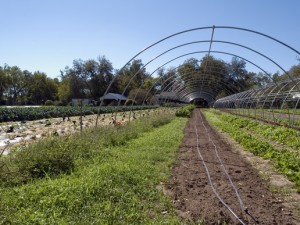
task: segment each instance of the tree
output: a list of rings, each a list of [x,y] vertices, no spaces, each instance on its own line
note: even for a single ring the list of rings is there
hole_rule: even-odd
[[[142,105],[142,104],[145,99],[147,94],[147,90],[143,89],[135,89],[131,90],[128,96],[128,98],[134,100],[137,105]]]
[[[246,62],[243,60],[236,57],[233,57],[230,64],[229,64],[228,68],[230,75],[233,79],[237,81],[237,80],[241,81],[244,80],[248,73],[246,69]]]
[[[191,58],[187,60],[176,70],[178,71],[181,78],[184,82],[187,82],[191,77],[196,78],[198,73],[199,76],[199,67],[197,59],[193,58]]]
[[[300,64],[296,65],[295,65],[290,68],[289,73],[293,78],[300,78]]]
[[[62,79],[67,79],[69,84],[69,90],[72,98],[86,98],[87,96],[88,89],[87,84],[86,75],[84,72],[84,62],[80,59],[78,60],[73,60],[73,64],[72,68],[66,67],[64,72],[62,72],[61,77],[62,75]]]
[[[22,71],[19,67],[15,66],[11,67],[7,66],[5,69],[5,73],[7,74],[8,78],[8,82],[7,95],[9,100],[11,104],[15,104],[17,101],[18,97],[22,96],[23,95],[24,97],[24,93],[26,85],[25,77]]]
[[[5,69],[6,65],[3,67],[0,66],[0,105],[2,101],[3,95],[7,89],[9,84],[9,80],[7,74],[6,75]]]
[[[265,87],[272,82],[272,79],[269,77],[260,72],[260,73],[254,75],[254,85],[259,88],[263,88]]]
[[[146,80],[149,75],[146,72],[146,70],[141,60],[133,60],[131,63],[121,70],[118,71],[116,80],[117,84],[118,90],[126,95],[128,95],[131,90],[138,88],[143,85],[144,81]]]
[[[62,72],[61,76],[64,81],[64,88],[60,88],[60,96],[67,96],[62,94],[65,92],[73,98],[90,98],[97,99],[102,96],[110,83],[113,79],[113,67],[110,61],[103,56],[99,56],[97,61],[92,59],[84,61],[80,59],[78,60],[74,60],[72,68],[67,67],[64,72]],[[65,86],[68,82],[69,86],[68,91]],[[116,88],[114,85],[112,89]]]
[[[244,90],[249,90],[249,89],[265,87],[267,84],[271,82],[271,78],[265,74],[261,73],[248,72],[246,69],[246,62],[236,57],[233,57],[231,63],[230,65],[229,63],[229,68],[230,76],[243,87]]]
[[[85,65],[86,65],[86,70],[89,71],[90,76],[89,85],[91,92],[91,96],[95,99],[99,98],[99,97],[103,96],[107,88],[113,79],[114,78],[113,71],[113,67],[111,62],[104,57],[106,56],[100,56],[99,58],[98,56],[98,61],[87,61]],[[110,92],[115,92],[116,88],[115,84],[111,88]]]
[[[291,76],[292,80],[294,78],[300,78],[300,64],[296,65],[295,65],[290,68],[287,72],[288,74],[285,73],[281,74],[278,72],[274,74],[273,75],[273,80],[278,82],[288,79],[290,79]],[[289,73],[289,77],[288,75]]]
[[[228,67],[222,60],[216,59],[212,56],[206,55],[199,61],[193,58],[187,60],[179,67],[178,72],[180,77],[183,81],[183,84],[181,86],[181,90],[185,90],[194,91],[196,90],[210,93],[213,96],[217,96],[222,94],[218,93],[226,90],[226,94],[232,94],[238,91],[237,86],[239,85],[235,85],[235,81],[230,77]]]
[[[29,78],[29,83],[27,86],[28,91],[27,95],[28,97],[28,101],[33,104],[43,104],[47,100],[51,100],[53,101],[57,99],[58,86],[56,82],[52,79],[47,77],[45,73],[37,71]]]
[[[171,67],[165,71],[166,70],[162,69],[159,71],[158,72],[160,87],[161,91],[166,91],[173,86],[174,83],[177,78],[177,74],[176,69]]]
[[[158,79],[159,79],[158,77],[154,78],[155,77],[148,76],[147,79],[146,78],[142,86],[142,89],[144,89],[150,92],[150,93],[154,93],[157,89],[159,85]]]
[[[63,105],[65,105],[69,102],[70,102],[72,97],[70,87],[70,81],[68,77],[62,75],[61,78],[61,80],[58,86],[58,98],[60,102],[62,102]]]

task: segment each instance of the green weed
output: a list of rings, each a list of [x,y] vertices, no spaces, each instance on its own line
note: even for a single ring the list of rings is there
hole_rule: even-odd
[[[167,115],[163,114],[162,115],[144,120],[136,120],[119,127],[100,127],[96,129],[91,129],[65,137],[55,137],[42,140],[25,148],[18,147],[11,151],[11,152],[8,156],[0,158],[0,186],[12,186],[26,183],[36,178],[53,177],[63,173],[69,174],[75,169],[77,164],[98,154],[110,147],[125,145],[129,140],[137,138],[142,135],[142,133],[147,132],[155,128],[171,122],[175,117],[170,114]]]
[[[171,201],[156,188],[159,183],[166,180],[169,176],[171,166],[174,161],[177,150],[183,136],[182,130],[186,122],[185,118],[177,118],[166,125],[139,135],[137,138],[127,141],[125,145],[109,146],[99,151],[96,140],[92,144],[96,148],[90,151],[98,151],[90,158],[83,160],[87,163],[80,163],[77,169],[68,175],[64,174],[54,179],[50,178],[37,180],[21,186],[0,188],[0,224],[108,224],[179,224],[183,223],[175,214]],[[92,133],[94,138],[102,134],[100,130]],[[136,129],[141,129],[142,123]]]
[[[179,117],[185,117],[190,118],[192,113],[195,108],[195,105],[189,104],[191,105],[187,105],[182,107],[177,110],[176,109],[175,115]]]

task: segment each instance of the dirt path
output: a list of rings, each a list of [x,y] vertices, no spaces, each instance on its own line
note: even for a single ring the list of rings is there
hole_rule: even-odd
[[[199,109],[194,111],[185,129],[185,136],[179,152],[177,161],[173,169],[173,175],[169,182],[165,187],[165,191],[173,198],[175,206],[179,214],[186,219],[194,221],[203,221],[207,224],[237,224],[241,224],[220,201],[213,192],[204,166],[199,155],[199,151],[202,156],[209,172],[213,186],[227,205],[247,224],[256,224],[241,208],[237,197],[215,153],[215,145],[219,155],[234,184],[236,187],[244,205],[258,221],[259,223],[268,225],[275,224],[285,225],[290,224],[297,224],[291,211],[285,208],[280,197],[268,191],[266,185],[259,176],[257,171],[250,166],[240,155],[231,150],[230,145],[223,141],[217,133],[212,129],[204,118]],[[197,137],[195,124],[198,130],[198,150],[197,147]]]

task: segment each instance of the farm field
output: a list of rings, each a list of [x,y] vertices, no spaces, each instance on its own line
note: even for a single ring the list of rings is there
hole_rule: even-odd
[[[0,157],[0,224],[175,224],[256,224],[300,224],[299,169],[299,140],[297,131],[289,128],[276,126],[233,115],[217,110],[198,109],[188,106],[176,111],[176,118],[172,109],[138,111],[135,119],[120,126],[87,126],[82,132],[71,132],[66,135],[48,135],[20,150],[16,147],[8,155]],[[112,114],[106,114],[103,124],[108,125],[112,122]],[[123,118],[124,112],[118,114],[118,120]]]
[[[234,1],[92,1],[12,1],[1,1],[2,33],[0,59],[0,225],[300,225],[300,42],[299,15],[300,1],[277,1],[275,5],[265,1],[244,1],[241,5]]]
[[[19,176],[20,180],[14,180],[14,183],[4,177],[4,170],[1,171],[2,180],[0,208],[0,223],[25,224],[130,224],[164,223],[173,224],[180,223],[180,219],[175,214],[170,200],[159,191],[156,186],[162,181],[166,180],[170,172],[169,168],[175,159],[175,155],[182,137],[182,130],[187,120],[180,118],[175,119],[170,115],[161,115],[153,119],[137,120],[122,127],[103,127],[93,132],[86,130],[80,136],[79,132],[73,137],[66,139],[62,137],[55,137],[55,142],[43,140],[36,146],[23,151],[20,157],[26,161],[21,165],[15,162],[19,169],[13,177]],[[48,168],[50,162],[54,167],[62,160],[66,160],[60,164],[60,169],[66,169],[63,173],[56,174],[57,170]],[[44,153],[44,161],[35,159],[35,165],[30,168],[26,164],[32,164],[30,160]],[[51,151],[57,155],[45,162],[47,156],[45,152],[49,150],[52,145]],[[35,166],[45,165],[38,174]],[[69,155],[59,155],[60,150]],[[28,176],[26,181],[22,178]],[[32,157],[26,157],[28,153]],[[70,168],[64,168],[69,164]],[[24,174],[16,174],[20,171]]]
[[[295,186],[300,194],[300,153],[299,155],[300,147],[299,131],[293,129],[280,126],[269,125],[269,124],[258,122],[254,120],[231,115],[217,111],[211,111],[206,113],[206,115],[210,115],[214,124],[223,131],[228,133],[247,150],[260,157],[270,160],[270,163],[276,168],[278,172],[283,174],[296,184]]]
[[[81,131],[83,129],[95,126],[97,115],[94,114],[82,116],[82,127],[81,124],[81,116],[66,116],[72,114],[65,114],[54,114],[60,117],[57,118],[51,118],[49,117],[37,120],[29,121],[4,122],[0,123],[0,153],[7,154],[10,148],[16,145],[20,145],[25,146],[42,138],[53,136],[67,135],[72,133]],[[99,126],[113,125],[114,120],[120,125],[131,119],[132,120],[142,117],[151,116],[163,112],[164,108],[159,110],[153,109],[141,110],[130,112],[126,112],[123,108],[123,112],[113,113],[106,113],[100,114],[98,121]],[[58,111],[57,108],[51,107],[49,111]],[[73,112],[80,113],[79,109],[73,110]],[[16,112],[15,110],[14,114],[16,117],[20,117]],[[64,111],[69,110],[69,108],[65,108]],[[32,115],[35,109],[32,109]],[[37,117],[42,117],[42,115],[38,115]],[[38,109],[42,111],[46,110]],[[111,111],[112,109],[106,110]],[[18,109],[22,111],[23,109]]]
[[[41,119],[56,118],[60,117],[63,118],[67,118],[73,116],[77,116],[84,115],[82,116],[97,114],[102,114],[120,112],[133,111],[149,109],[154,109],[158,106],[104,106],[100,107],[86,106],[81,107],[79,106],[23,106],[13,106],[11,107],[0,107],[0,123],[4,122],[19,121],[31,121]]]
[[[287,200],[280,194],[271,191],[267,181],[262,179],[261,174],[249,162],[250,155],[243,157],[243,154],[237,151],[237,146],[234,147],[228,143],[228,137],[225,138],[216,132],[205,119],[207,117],[211,124],[219,127],[223,124],[222,129],[232,129],[236,126],[232,121],[223,119],[221,112],[208,110],[204,112],[205,118],[198,108],[197,108],[194,112],[185,129],[185,136],[178,154],[177,160],[173,170],[173,174],[168,183],[165,184],[166,193],[171,196],[180,215],[188,220],[197,221],[201,221],[205,224],[255,224],[255,219],[261,224],[299,224],[299,207],[297,210],[300,201],[299,194],[290,192],[290,195],[297,198]],[[291,188],[291,182],[286,181],[280,185],[284,185],[275,190],[287,188]],[[224,200],[224,204],[220,203]],[[247,207],[247,211],[243,210]]]
[[[290,126],[299,130],[300,128],[300,112],[298,109],[296,110],[293,109],[287,110],[288,109],[282,110],[275,109],[273,110],[264,109],[266,110],[258,109],[225,109],[224,111],[243,116],[246,116],[251,118],[258,119],[268,122],[275,123],[279,125]]]

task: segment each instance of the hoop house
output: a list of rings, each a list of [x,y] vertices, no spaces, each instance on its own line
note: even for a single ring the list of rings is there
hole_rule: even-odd
[[[170,102],[183,103],[200,102],[204,106],[211,106],[228,110],[232,112],[293,126],[299,126],[299,103],[300,87],[299,80],[287,72],[285,62],[281,62],[282,58],[274,55],[272,50],[280,49],[292,65],[299,63],[296,58],[300,56],[300,52],[294,48],[273,37],[257,31],[238,27],[222,26],[208,26],[185,30],[166,37],[148,46],[131,58],[120,70],[109,85],[105,93],[109,93],[113,84],[124,71],[137,60],[143,61],[142,66],[130,72],[130,77],[120,94],[125,95],[132,84],[142,71],[150,71],[147,78],[142,81],[133,98],[133,103],[141,90],[146,93],[142,104],[148,104],[157,96],[166,96],[159,99],[159,103]],[[234,73],[228,72],[227,68],[215,64],[213,59],[220,59],[224,62],[232,57],[245,62],[249,68],[269,80],[269,85],[253,90],[247,90],[240,78],[245,78],[246,75],[238,71]],[[289,79],[277,83],[269,72],[270,68],[274,71],[279,71]],[[182,69],[182,65],[191,57],[203,59],[191,62],[192,67]],[[173,70],[160,76],[159,71],[168,66]],[[149,81],[154,79],[151,86],[144,85]]]

